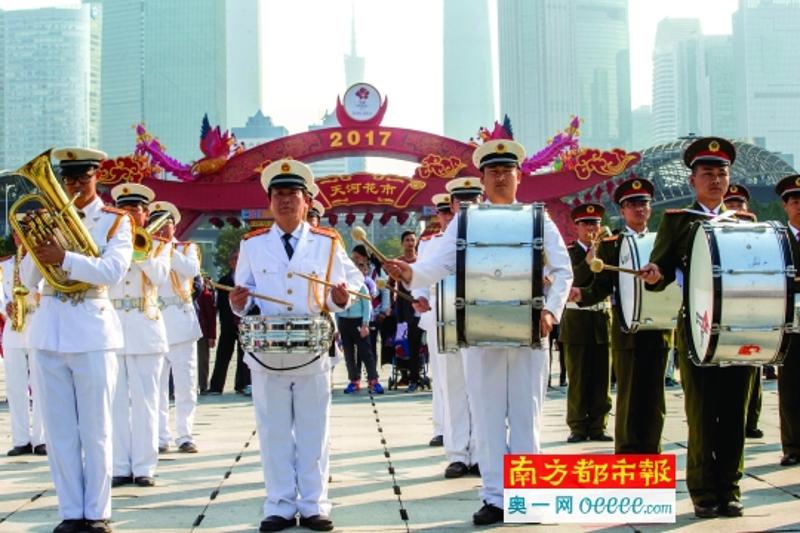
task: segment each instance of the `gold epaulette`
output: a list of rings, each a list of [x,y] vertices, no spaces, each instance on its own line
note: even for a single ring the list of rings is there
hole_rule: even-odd
[[[335,229],[324,227],[317,227],[311,226],[309,229],[311,233],[323,235],[335,239],[341,239],[340,235]]]
[[[427,234],[427,235],[420,237],[420,241],[426,241],[430,240],[434,237],[441,235],[439,234]]]
[[[126,215],[129,213],[128,212],[122,209],[110,206],[106,206],[104,205],[101,209],[102,211],[119,215]]]
[[[678,214],[683,213],[686,211],[684,209],[678,208],[671,208],[665,210],[665,214]]]
[[[136,224],[132,216],[128,211],[114,207],[105,205],[101,207],[101,211],[117,215],[117,217],[106,235],[106,241],[110,241],[116,233],[124,217],[127,217],[130,222],[132,229]]]
[[[616,234],[602,239],[602,242],[611,242],[615,241],[619,238],[619,234]]]
[[[156,235],[154,235],[151,237],[155,240],[162,241],[162,242],[167,243],[171,242],[170,239]]]
[[[268,233],[270,230],[270,228],[263,227],[265,228],[259,228],[249,232],[245,234],[242,238],[242,240],[247,240],[256,236]]]

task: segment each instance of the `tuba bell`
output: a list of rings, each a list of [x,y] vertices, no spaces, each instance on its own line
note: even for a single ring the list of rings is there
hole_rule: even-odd
[[[34,248],[49,241],[58,242],[64,250],[92,257],[100,257],[100,250],[83,224],[73,204],[79,195],[69,199],[56,178],[51,165],[51,149],[41,154],[13,173],[27,178],[39,191],[21,196],[9,209],[9,223],[46,281],[57,291],[68,294],[86,291],[93,286],[89,283],[71,280],[60,266],[43,264],[32,252]],[[17,214],[23,206],[31,201],[39,204],[39,209],[26,217],[27,230],[17,221]]]

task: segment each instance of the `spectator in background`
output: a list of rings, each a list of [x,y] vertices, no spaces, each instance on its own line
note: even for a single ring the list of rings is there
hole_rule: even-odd
[[[210,285],[210,279],[198,275],[195,279],[194,292],[194,305],[203,336],[198,341],[198,387],[201,394],[207,394],[209,373],[210,349],[216,346],[216,312],[215,297]]]
[[[408,300],[396,297],[394,306],[398,324],[405,322],[407,325],[409,350],[408,359],[409,370],[408,375],[408,387],[406,392],[415,392],[419,386],[420,376],[420,351],[422,343],[422,329],[418,326],[420,317]],[[407,230],[401,234],[401,242],[404,254],[398,258],[411,265],[417,260],[417,237],[413,231]],[[396,284],[398,293],[410,294],[403,284]]]
[[[208,392],[211,395],[218,395],[223,392],[229,364],[235,347],[237,351],[237,362],[234,389],[241,394],[250,395],[250,372],[243,360],[244,353],[238,338],[238,329],[240,318],[233,313],[229,303],[228,292],[217,289],[216,294],[216,300],[220,326],[220,333],[216,352],[214,368]],[[223,285],[234,286],[234,274],[238,260],[239,250],[237,248],[230,253],[228,261],[229,271],[219,279],[218,283]]]
[[[374,284],[374,289],[369,287],[370,293],[373,297],[372,302],[372,310],[370,318],[370,344],[372,352],[375,356],[376,362],[381,359],[377,341],[378,337],[378,333],[387,317],[391,315],[391,295],[388,288],[378,288],[377,284],[379,280],[386,282],[385,277],[381,277],[380,262],[369,255],[365,246],[361,244],[354,246],[351,257],[355,264],[361,268],[362,263],[366,271],[365,278],[365,283],[370,281]],[[386,341],[382,338],[382,345]],[[393,338],[393,332],[390,338]]]

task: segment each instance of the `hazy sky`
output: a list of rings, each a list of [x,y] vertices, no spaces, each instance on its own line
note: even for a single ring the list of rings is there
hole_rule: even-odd
[[[262,104],[266,113],[294,133],[319,120],[326,109],[333,109],[336,95],[344,91],[343,55],[349,50],[351,0],[262,0],[262,13],[265,78]],[[391,100],[384,123],[437,132],[441,131],[442,79],[441,69],[442,47],[442,0],[354,0],[359,54],[366,58],[365,80],[373,84]],[[633,107],[648,104],[651,99],[651,56],[658,21],[665,17],[699,17],[706,34],[730,33],[732,16],[739,0],[629,0],[629,16]],[[0,0],[0,8],[13,9],[75,4],[75,0]]]

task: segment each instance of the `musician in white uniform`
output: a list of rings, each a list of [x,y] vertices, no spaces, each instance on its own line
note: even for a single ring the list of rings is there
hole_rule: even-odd
[[[18,252],[6,258],[0,264],[0,276],[2,280],[0,300],[0,312],[5,320],[2,337],[3,356],[6,378],[6,388],[11,426],[12,449],[7,452],[8,457],[26,454],[46,455],[46,448],[38,387],[35,383],[36,376],[32,366],[34,360],[30,354],[27,336],[29,321],[38,304],[38,287],[28,291],[21,283],[20,264],[25,251],[18,237],[13,235],[14,243]],[[14,298],[14,288],[27,290],[27,295]],[[21,317],[22,323],[14,324],[14,315]],[[20,301],[24,302],[22,310],[17,309],[17,305]]]
[[[546,293],[540,323],[543,340],[540,348],[471,347],[465,350],[468,391],[480,398],[481,408],[475,411],[477,454],[483,485],[480,495],[485,505],[472,516],[475,525],[486,525],[503,521],[503,456],[508,453],[539,453],[541,444],[541,408],[545,397],[548,371],[547,336],[559,318],[566,303],[572,280],[570,261],[561,235],[549,216],[544,217],[544,273],[552,282]],[[524,148],[511,139],[493,139],[476,148],[473,157],[475,166],[480,168],[487,198],[491,204],[516,204],[516,193],[521,177],[519,163],[524,157]],[[450,224],[434,254],[411,265],[398,260],[390,261],[383,265],[390,275],[401,280],[412,289],[429,286],[456,270],[457,219]]]
[[[332,230],[312,227],[306,222],[314,176],[309,167],[295,160],[279,160],[265,167],[260,180],[270,199],[270,208],[275,218],[273,228],[253,231],[242,241],[235,276],[236,288],[230,295],[231,309],[243,317],[257,303],[262,316],[317,316],[345,309],[351,302],[347,289],[358,291],[363,282],[363,276],[349,259],[336,233]],[[328,420],[331,396],[329,382],[331,362],[327,350],[320,357],[310,354],[302,366],[295,364],[293,369],[278,370],[279,363],[286,358],[279,354],[246,354],[246,361],[252,372],[253,395],[267,495],[260,531],[279,531],[296,525],[299,513],[301,526],[322,532],[334,529],[329,517],[331,506],[327,493],[328,473]],[[295,272],[315,275],[336,285],[332,289],[296,276]],[[254,301],[251,292],[274,297],[292,303],[289,307],[262,300]]]
[[[179,451],[186,453],[198,453],[192,436],[193,423],[197,401],[197,342],[202,333],[192,300],[192,286],[194,278],[200,274],[200,253],[197,245],[191,242],[178,242],[175,238],[175,229],[181,218],[180,212],[174,204],[164,201],[156,201],[151,206],[150,221],[156,220],[168,214],[169,219],[157,234],[168,241],[171,268],[167,281],[158,287],[158,302],[164,319],[169,347],[161,374],[159,401],[159,452],[167,451],[171,437],[169,426],[169,378],[171,369],[174,384],[176,441]]]
[[[123,346],[122,327],[109,301],[108,286],[119,283],[130,265],[132,250],[130,218],[117,209],[105,207],[96,192],[96,171],[106,154],[95,150],[69,148],[54,151],[54,156],[60,160],[60,171],[68,197],[81,193],[74,202],[83,224],[101,252],[98,258],[64,250],[54,239],[34,248],[33,253],[44,265],[60,265],[70,280],[82,281],[94,285],[88,291],[71,294],[58,293],[48,282],[43,287],[39,309],[31,317],[29,339],[41,394],[49,463],[58,498],[59,514],[63,521],[54,529],[54,533],[66,533],[82,531],[101,532],[110,531],[112,458],[111,413],[117,367],[115,352]],[[30,289],[43,279],[29,253],[21,264],[21,277],[24,285]]]
[[[151,251],[141,257],[135,257],[121,282],[111,287],[110,291],[112,304],[121,322],[125,342],[123,348],[117,352],[118,363],[117,386],[113,407],[113,425],[114,461],[112,487],[133,483],[141,487],[155,486],[155,472],[158,460],[158,402],[161,371],[168,348],[165,324],[158,304],[157,288],[167,281],[170,269],[170,243],[153,236]],[[124,183],[113,187],[111,194],[118,207],[128,212],[138,227],[143,227],[147,219],[148,206],[154,197],[153,190],[141,184]]]

